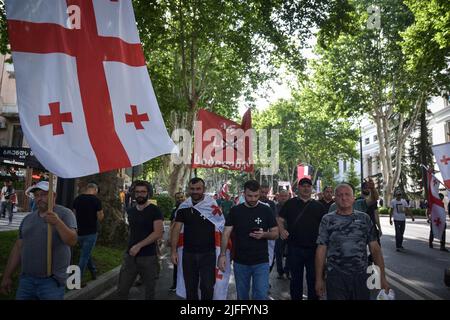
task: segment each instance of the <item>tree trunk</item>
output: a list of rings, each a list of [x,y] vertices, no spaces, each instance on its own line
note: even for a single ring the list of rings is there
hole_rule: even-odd
[[[91,182],[95,182],[99,188],[98,196],[102,203],[104,214],[104,219],[100,224],[98,243],[108,246],[122,246],[126,243],[128,235],[128,229],[125,222],[119,197],[119,189],[122,185],[124,181],[119,177],[117,169],[109,172],[79,178],[77,181],[78,193],[83,192],[87,184]]]
[[[169,172],[170,172],[169,179],[168,193],[173,196],[176,192],[184,190],[187,182],[190,177],[191,173],[191,164],[180,163],[182,164],[176,164],[170,165]],[[195,112],[188,112],[181,115],[174,113],[173,112],[172,117],[173,129],[186,129],[191,135],[193,138],[193,129],[195,114]]]

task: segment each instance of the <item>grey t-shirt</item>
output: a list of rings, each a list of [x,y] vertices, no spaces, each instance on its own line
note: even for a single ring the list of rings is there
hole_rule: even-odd
[[[353,214],[346,216],[340,215],[335,212],[328,213],[322,218],[319,230],[319,235],[317,240],[317,244],[327,246],[327,272],[336,271],[340,273],[349,274],[365,273],[367,268],[367,246],[369,242],[376,241],[376,236],[374,226],[369,216],[365,213],[354,210]]]
[[[47,224],[43,218],[39,216],[37,209],[24,218],[19,228],[19,239],[23,240],[21,261],[22,265],[22,274],[40,277],[47,277]],[[52,248],[52,272],[55,278],[63,285],[68,275],[66,273],[67,268],[70,264],[71,256],[71,252],[70,247],[63,242],[55,228],[53,228],[52,237],[53,235]],[[76,229],[77,227],[75,216],[71,210],[62,206],[56,205],[53,210],[66,225],[70,228]]]

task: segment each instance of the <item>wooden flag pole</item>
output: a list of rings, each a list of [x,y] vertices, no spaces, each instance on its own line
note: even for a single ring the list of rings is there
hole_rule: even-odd
[[[47,226],[47,276],[51,277],[52,273],[52,227],[50,223],[48,223]],[[53,191],[53,175],[51,172],[49,175],[49,180],[48,201],[48,211],[53,211],[53,204],[54,198]]]

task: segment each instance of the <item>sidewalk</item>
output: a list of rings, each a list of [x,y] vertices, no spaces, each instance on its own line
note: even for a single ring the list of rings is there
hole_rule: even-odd
[[[0,232],[6,231],[17,230],[19,229],[20,224],[23,219],[29,212],[15,212],[13,216],[13,220],[11,225],[9,225],[9,221],[7,216],[4,218],[0,218]]]

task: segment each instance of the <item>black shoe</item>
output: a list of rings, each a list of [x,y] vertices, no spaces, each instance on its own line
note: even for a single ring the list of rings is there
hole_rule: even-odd
[[[431,242],[429,245],[429,248],[433,248],[433,244]]]
[[[97,278],[97,274],[95,272],[91,272],[91,278],[92,280],[96,280]]]
[[[176,286],[173,286],[169,288],[170,293],[171,292],[175,292],[176,290]]]
[[[444,247],[442,247],[441,246],[440,251],[449,252],[449,250]]]

